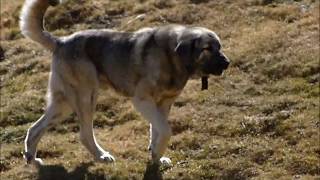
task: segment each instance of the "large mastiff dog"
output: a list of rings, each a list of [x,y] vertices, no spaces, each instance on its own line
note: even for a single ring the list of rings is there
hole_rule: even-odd
[[[53,57],[49,82],[47,107],[43,116],[29,128],[25,141],[25,151],[24,156],[28,163],[34,163],[39,166],[42,162],[40,158],[36,158],[36,147],[41,137],[48,128],[74,112],[79,117],[81,142],[98,161],[113,162],[115,158],[98,144],[93,133],[93,115],[96,105],[99,87],[109,87],[121,94],[131,98],[134,106],[150,124],[150,148],[152,159],[155,163],[170,164],[170,159],[163,156],[172,132],[167,119],[169,114],[170,108],[175,99],[179,95],[189,79],[193,77],[207,77],[212,74],[220,76],[229,64],[229,60],[221,51],[220,38],[213,32],[203,27],[186,27],[178,25],[171,25],[162,27],[146,28],[133,32],[122,32],[110,30],[89,30],[78,32],[66,37],[56,37],[45,31],[43,27],[43,17],[49,5],[58,5],[58,0],[26,0],[22,10],[20,26],[23,34],[33,40],[39,43],[51,52]]]

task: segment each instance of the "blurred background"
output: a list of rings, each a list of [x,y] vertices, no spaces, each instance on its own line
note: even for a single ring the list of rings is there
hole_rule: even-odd
[[[208,91],[201,91],[200,79],[189,81],[183,92],[174,104],[170,117],[173,134],[166,155],[173,160],[174,167],[160,170],[160,179],[287,179],[320,179],[319,94],[320,69],[319,60],[319,1],[315,0],[133,0],[67,0],[66,2],[49,10],[46,15],[45,26],[47,30],[58,36],[64,36],[80,30],[98,28],[108,28],[126,31],[134,31],[143,27],[170,24],[180,24],[206,27],[214,31],[220,36],[224,51],[231,61],[231,66],[222,77],[210,77]],[[142,179],[146,173],[146,164],[149,158],[147,149],[149,133],[148,123],[135,111],[128,99],[119,96],[110,90],[101,90],[94,125],[98,142],[115,156],[117,162],[113,165],[93,163],[92,157],[79,142],[77,119],[74,115],[49,130],[39,144],[38,156],[45,161],[46,166],[38,170],[26,165],[22,157],[23,143],[28,127],[42,115],[45,105],[45,96],[50,65],[51,54],[35,43],[23,37],[18,27],[19,15],[23,0],[1,0],[0,66],[1,84],[1,113],[0,122],[1,156],[0,163],[1,179]]]

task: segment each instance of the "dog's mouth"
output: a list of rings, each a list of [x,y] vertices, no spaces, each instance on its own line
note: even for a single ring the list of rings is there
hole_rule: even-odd
[[[229,61],[227,60],[222,60],[224,61],[220,61],[220,63],[216,64],[209,64],[205,65],[200,74],[202,85],[201,90],[205,90],[208,89],[208,79],[209,75],[220,76],[222,75],[224,71],[228,68],[229,64]]]
[[[221,76],[223,73],[225,69],[224,68],[220,68],[222,69],[219,69],[211,73],[213,75],[217,76]]]
[[[201,90],[207,90],[208,88],[208,79],[209,75],[207,73],[206,75],[202,75],[201,78],[201,85],[202,83],[201,87]],[[221,76],[224,72],[225,69],[221,68],[221,69],[215,71],[209,74],[211,74],[217,76]]]

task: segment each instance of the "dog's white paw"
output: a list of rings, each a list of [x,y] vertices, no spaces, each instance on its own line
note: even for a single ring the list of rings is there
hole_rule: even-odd
[[[172,167],[173,165],[172,164],[172,160],[171,162],[170,158],[166,157],[161,157],[160,160],[159,159],[161,165],[165,167]]]
[[[115,161],[115,158],[109,153],[104,153],[104,154],[100,156],[97,160],[100,162],[111,163]]]
[[[34,163],[36,167],[39,167],[45,164],[44,163],[42,160],[43,159],[38,158],[35,158],[33,163]]]
[[[39,167],[43,165],[44,164],[42,160],[39,158],[34,158],[34,156],[27,152],[25,152],[23,158],[24,156],[24,158],[27,162],[27,164],[33,164],[37,167]]]

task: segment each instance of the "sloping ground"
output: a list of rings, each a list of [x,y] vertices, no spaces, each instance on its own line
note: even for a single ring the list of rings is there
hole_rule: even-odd
[[[223,0],[219,1],[201,0],[143,0],[137,1],[121,0],[69,1],[49,11],[46,20],[46,28],[57,35],[65,35],[85,28],[112,28],[122,30],[135,30],[141,27],[175,23],[206,27],[215,31],[221,37],[225,53],[232,61],[232,65],[223,77],[210,77],[208,91],[200,91],[200,80],[191,80],[172,108],[170,119],[174,134],[166,154],[173,159],[174,166],[169,169],[161,169],[161,176],[165,179],[320,179],[319,94],[319,2],[314,0]],[[77,121],[76,117],[71,117],[49,131],[39,144],[39,156],[48,164],[39,170],[26,166],[21,154],[26,130],[43,112],[48,74],[50,69],[50,54],[41,47],[21,36],[17,24],[22,1],[1,0],[1,48],[4,52],[4,58],[0,58],[1,90],[1,159],[0,170],[2,179],[141,179],[146,173],[148,134],[148,124],[134,110],[130,102],[110,91],[101,91],[95,119],[95,133],[99,142],[116,157],[116,164],[110,165],[93,163],[92,158],[79,142]]]

